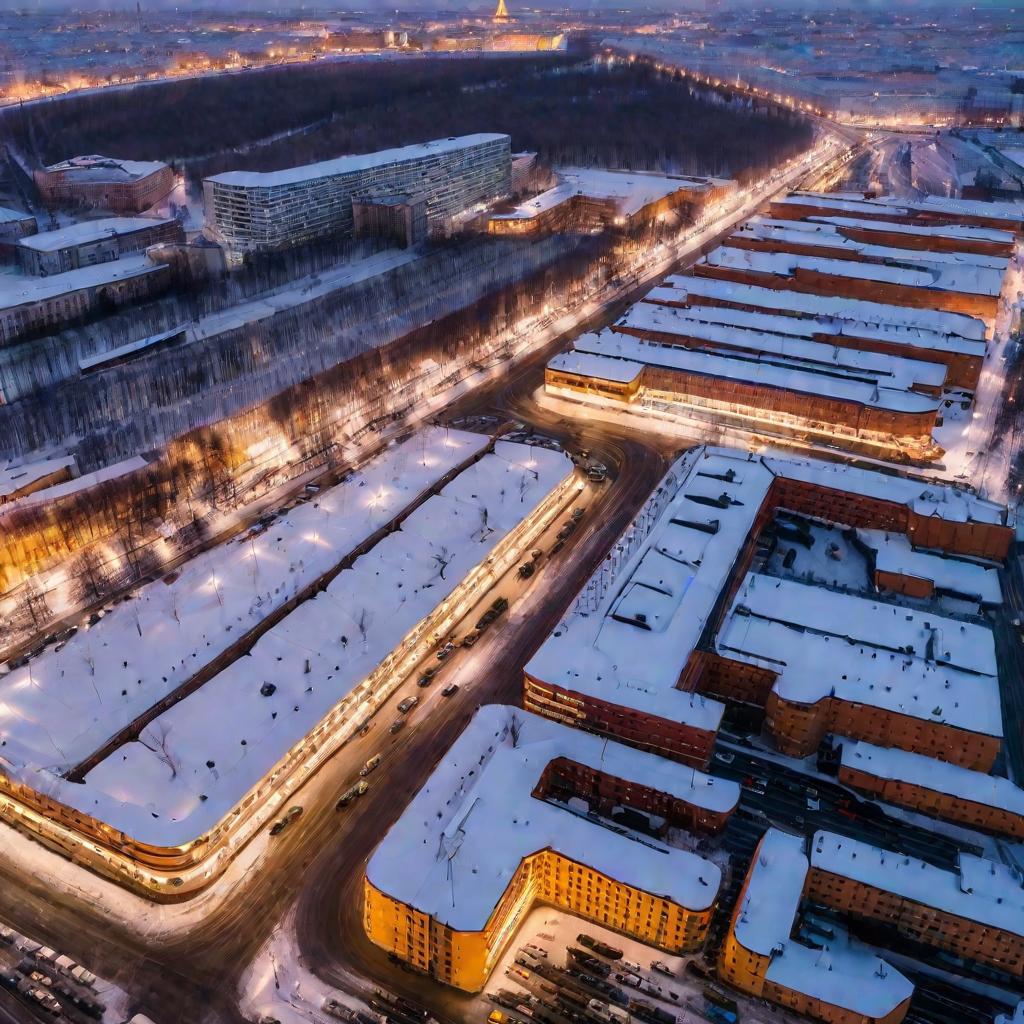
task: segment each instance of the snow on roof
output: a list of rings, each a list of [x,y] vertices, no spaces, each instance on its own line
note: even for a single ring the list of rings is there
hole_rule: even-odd
[[[822,314],[787,315],[721,306],[700,304],[700,296],[694,295],[692,305],[684,305],[690,301],[687,292],[679,288],[660,286],[651,290],[637,305],[657,305],[671,307],[682,319],[704,324],[725,325],[814,340],[815,335],[843,336],[883,341],[887,343],[944,352],[954,352],[984,358],[986,342],[969,340],[956,335],[944,334],[914,326],[843,318]],[[778,291],[771,290],[776,297],[776,306],[783,304]]]
[[[703,323],[686,310],[652,303],[640,302],[632,306],[612,327],[613,332],[628,329],[666,334],[707,342],[709,346],[723,346],[722,353],[740,350],[762,354],[766,359],[777,357],[780,364],[832,373],[843,373],[860,380],[871,379],[885,387],[908,391],[918,384],[940,389],[946,380],[946,367],[942,364],[862,350],[839,348],[833,343],[820,342],[790,334],[784,335],[752,325]],[[792,318],[772,317],[771,327],[800,324]],[[759,315],[730,311],[749,318]]]
[[[74,478],[38,490],[17,499],[1,512],[47,504],[81,491],[94,487],[100,483],[118,478],[139,470],[148,465],[148,461],[144,456],[136,455]]]
[[[982,604],[998,605],[1003,602],[997,569],[951,555],[915,550],[906,535],[884,531],[862,529],[857,531],[859,539],[874,552],[875,565],[878,570],[932,581],[938,590],[975,600]]]
[[[994,1024],[1024,1024],[1024,1000],[1020,1000],[1013,1012],[1006,1014],[1002,1014],[997,1017]]]
[[[0,311],[61,296],[82,290],[99,287],[165,269],[164,265],[150,261],[145,255],[137,255],[118,260],[94,265],[46,277],[0,275]]]
[[[19,222],[34,219],[33,214],[4,207],[0,207],[0,223],[6,223]]]
[[[118,346],[98,352],[90,356],[79,359],[78,364],[80,370],[85,371],[111,363],[134,354],[159,345],[186,332],[187,328],[182,325],[177,325],[171,329]]]
[[[663,285],[679,290],[694,304],[702,298],[714,299],[815,316],[831,317],[879,324],[888,323],[934,331],[938,334],[983,341],[987,335],[983,320],[960,313],[902,306],[850,298],[817,295],[702,277],[673,275],[667,278]]]
[[[269,188],[311,181],[318,179],[344,175],[431,156],[451,153],[490,142],[510,139],[508,135],[493,133],[480,133],[437,140],[364,154],[347,155],[308,165],[267,172],[247,171],[233,171],[215,175],[206,179],[221,185],[249,188]]]
[[[798,269],[838,277],[853,278],[904,286],[998,297],[1002,287],[1002,272],[997,269],[966,262],[961,263],[941,261],[933,258],[935,254],[900,256],[898,263],[894,258],[887,264],[864,263],[853,260],[842,260],[780,252],[762,252],[731,247],[726,244],[701,259],[702,265],[788,277],[793,277]]]
[[[963,853],[959,855],[958,871],[948,871],[908,856],[881,849],[851,838],[824,831],[817,831],[812,841],[810,855],[812,867],[898,895],[926,907],[931,907],[976,923],[1024,937],[1024,890],[1020,876],[1001,863]]]
[[[692,910],[704,910],[714,904],[722,880],[718,866],[693,853],[647,841],[640,842],[559,805],[532,795],[549,762],[561,756],[594,767],[605,773],[690,800],[693,794],[724,794],[723,807],[733,806],[739,795],[733,784],[717,778],[709,788],[707,776],[666,760],[511,707],[491,705],[480,709],[371,856],[366,871],[369,882],[387,895],[459,931],[483,930],[524,857],[549,848],[606,876]],[[513,745],[509,724],[514,714],[522,724],[518,745]]]
[[[605,330],[597,334],[584,334],[573,342],[575,351],[624,360],[631,366],[636,363],[694,374],[739,381],[753,385],[814,395],[910,414],[937,412],[940,400],[900,387],[900,381],[888,381],[880,375],[870,377],[863,371],[846,368],[845,349],[840,356],[834,346],[807,342],[822,361],[817,363],[767,351],[749,354],[725,350],[690,349]],[[608,365],[602,364],[594,369],[600,371]],[[897,357],[881,357],[901,362]],[[610,369],[621,374],[629,371]]]
[[[95,155],[70,158],[46,168],[47,172],[66,172],[66,178],[77,181],[103,181],[120,182],[136,180],[159,171],[168,165],[159,161],[147,161],[125,160]]]
[[[792,937],[795,921],[800,912],[803,888],[809,867],[802,838],[770,827],[761,839],[753,859],[742,901],[735,911],[733,929],[737,941],[748,950],[771,959],[765,976],[766,980],[821,1001],[873,1019],[883,1019],[910,997],[914,989],[910,981],[830,922],[831,937],[819,932],[813,936],[820,949],[809,946]]]
[[[561,183],[522,203],[509,212],[492,215],[493,220],[508,220],[531,219],[568,201],[577,191],[573,186],[567,183]]]
[[[179,845],[210,831],[258,782],[335,709],[353,725],[368,713],[365,680],[458,586],[574,469],[564,453],[498,440],[494,451],[472,464],[339,575],[315,598],[303,603],[257,641],[249,655],[238,660],[160,716],[134,741],[116,750],[86,775],[85,785],[57,784],[56,798],[104,820],[141,841],[157,845]],[[277,688],[267,697],[260,692],[265,682]]]
[[[91,628],[83,629],[60,649],[49,648],[29,665],[0,676],[0,766],[25,778],[50,765],[60,771],[83,760],[110,737],[201,669],[264,617],[326,571],[454,467],[486,447],[490,439],[481,435],[430,427],[382,453],[339,484],[282,515],[261,535],[218,546],[188,561],[171,584],[157,581],[142,587],[131,601],[119,603]]]
[[[575,350],[571,350],[557,355],[549,361],[548,368],[554,370],[622,383],[632,382],[645,369],[645,364],[622,359],[616,359]]]
[[[878,204],[870,200],[847,196],[843,197],[826,193],[796,192],[785,197],[772,199],[773,205],[790,206],[812,206],[840,211],[846,213],[878,216],[888,212],[895,216],[910,216],[910,211],[901,201],[900,205],[886,204],[890,209],[880,209]]]
[[[928,195],[919,200],[898,199],[890,196],[883,196],[871,201],[876,206],[898,206],[912,211],[944,214],[954,217],[980,217],[1005,220],[1012,225],[1024,225],[1024,202],[1010,200],[993,202]]]
[[[8,462],[0,463],[0,498],[8,498],[36,482],[62,470],[71,469],[77,464],[71,455],[16,464]]]
[[[753,217],[735,231],[731,238],[749,238],[833,249],[842,249],[849,253],[849,259],[882,260],[888,265],[901,264],[952,264],[991,269],[1004,273],[1008,265],[1008,257],[960,252],[953,252],[899,249],[885,245],[876,245],[850,239],[841,234],[836,227],[819,221],[791,221]]]
[[[828,224],[841,228],[856,228],[862,230],[925,237],[961,239],[967,241],[997,242],[1012,245],[1014,241],[1014,231],[968,225],[908,224],[867,219],[836,216],[838,217],[809,217],[808,222]]]
[[[952,522],[974,522],[1005,526],[1010,518],[1006,506],[980,497],[968,490],[931,480],[922,480],[902,475],[874,472],[841,464],[808,459],[804,460],[765,455],[765,464],[780,476],[801,480],[821,486],[904,505],[920,516],[935,517]]]
[[[1003,733],[994,639],[989,628],[943,617],[932,612],[883,603],[859,595],[842,593],[792,580],[748,573],[716,638],[716,651],[725,658],[766,667],[778,674],[772,688],[783,700],[808,704],[830,697],[880,708],[885,711],[999,738]]]
[[[841,766],[884,779],[916,786],[967,801],[1005,810],[1009,813],[1024,816],[1024,792],[1005,777],[986,774],[898,748],[884,748],[867,743],[841,738],[842,747]]]
[[[614,200],[619,213],[623,216],[632,216],[648,205],[680,191],[699,193],[707,191],[711,185],[707,180],[660,174],[652,172],[613,170],[577,167],[558,168],[558,173],[576,192],[596,198]]]
[[[19,240],[19,245],[39,251],[50,252],[65,248],[91,243],[102,239],[124,235],[168,224],[174,223],[173,219],[165,218],[123,217],[112,217],[97,220],[77,222],[56,230],[39,233]]]

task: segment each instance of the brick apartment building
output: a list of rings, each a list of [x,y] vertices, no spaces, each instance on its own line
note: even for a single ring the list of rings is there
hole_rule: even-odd
[[[44,204],[51,206],[83,206],[123,214],[139,213],[161,202],[174,188],[174,173],[168,165],[157,161],[137,161],[98,156],[82,156],[72,158],[34,172],[34,180]]]

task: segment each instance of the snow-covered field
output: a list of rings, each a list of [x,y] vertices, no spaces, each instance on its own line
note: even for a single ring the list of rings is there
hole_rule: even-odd
[[[432,427],[389,449],[343,482],[279,517],[260,536],[249,536],[203,553],[184,566],[173,583],[153,582],[61,647],[51,648],[23,667],[0,676],[0,765],[31,784],[38,770],[60,772],[84,759],[115,733],[200,670],[264,618],[336,564],[357,545],[397,515],[443,475],[487,446],[488,437]]]
[[[494,451],[471,465],[334,580],[325,591],[295,609],[257,642],[250,655],[239,659],[151,723],[137,740],[118,748],[87,775],[84,786],[53,780],[49,792],[58,799],[100,818],[144,842],[162,846],[187,842],[210,829],[284,757],[312,753],[329,738],[335,743],[388,697],[406,662],[440,639],[430,622],[435,613],[445,611],[451,594],[468,578],[486,584],[489,561],[499,543],[531,515],[572,472],[571,461],[562,453],[498,440]]]

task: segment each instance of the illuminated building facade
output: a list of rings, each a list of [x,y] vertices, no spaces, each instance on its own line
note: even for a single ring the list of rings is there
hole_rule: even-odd
[[[170,167],[158,161],[135,161],[99,156],[83,156],[70,159],[34,172],[35,183],[45,204],[83,206],[104,209],[115,213],[134,214],[150,208],[166,197],[174,187],[174,176]]]

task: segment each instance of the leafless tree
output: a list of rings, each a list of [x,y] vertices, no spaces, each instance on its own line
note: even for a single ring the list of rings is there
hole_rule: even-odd
[[[166,723],[159,720],[151,724],[139,735],[139,741],[145,747],[154,753],[158,759],[170,769],[172,779],[177,777],[180,767],[179,761],[170,749],[169,742],[170,730]]]

